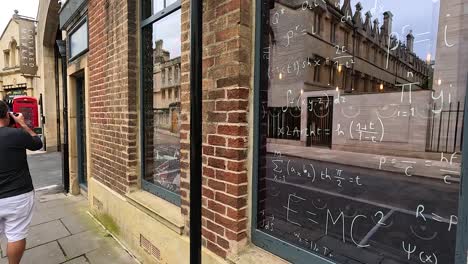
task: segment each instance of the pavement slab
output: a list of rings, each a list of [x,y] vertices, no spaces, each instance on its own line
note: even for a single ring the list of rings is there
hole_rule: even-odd
[[[29,233],[27,240],[27,244],[26,249],[31,248],[54,241],[61,238],[69,236],[70,233],[61,222],[62,221],[57,220],[35,226],[31,227]]]
[[[67,261],[57,242],[54,241],[47,244],[42,245],[34,248],[32,248],[26,251],[21,261],[21,264],[58,264]],[[6,258],[0,259],[0,264],[9,264]]]
[[[93,231],[88,231],[80,233],[64,238],[63,238],[58,241],[65,253],[68,258],[74,258],[81,255],[85,254],[100,248],[103,243],[105,243],[105,239],[103,233],[97,233]]]
[[[89,261],[83,256],[79,256],[81,257],[78,257],[74,259],[72,259],[63,263],[64,264],[88,264],[91,262],[87,262]],[[106,262],[104,263],[109,263],[107,262]]]
[[[40,154],[28,156],[32,175],[36,188],[49,184],[53,184],[59,187],[36,190],[36,202],[33,214],[33,218],[27,240],[27,249],[20,264],[100,264],[107,263],[126,264],[137,263],[126,250],[91,217],[88,212],[88,200],[83,196],[75,196],[64,194],[60,187],[61,181],[60,155],[56,153],[50,154]],[[6,244],[6,238],[0,235],[0,264],[8,264],[5,254]]]

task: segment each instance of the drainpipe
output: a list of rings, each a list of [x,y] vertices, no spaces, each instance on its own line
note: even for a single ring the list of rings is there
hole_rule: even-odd
[[[56,130],[57,136],[57,151],[61,153],[61,144],[62,146],[61,139],[61,130],[60,109],[60,97],[59,78],[60,78],[59,73],[59,68],[58,59],[60,55],[58,53],[57,48],[54,48],[54,58],[55,64],[54,62],[55,70],[54,68],[55,74],[55,81],[56,101],[56,112],[57,132]]]
[[[190,19],[191,28],[190,32],[191,36],[190,61],[190,98],[191,102],[190,123],[190,264],[202,264],[201,255],[201,235],[202,199],[202,30],[203,0],[191,0],[191,21]]]
[[[63,100],[63,125],[64,137],[62,151],[62,172],[64,191],[68,194],[70,185],[69,178],[69,156],[68,133],[68,99],[67,76],[67,67],[66,44],[66,40],[57,40],[56,42],[61,59],[62,73],[62,86],[63,94],[62,92]]]

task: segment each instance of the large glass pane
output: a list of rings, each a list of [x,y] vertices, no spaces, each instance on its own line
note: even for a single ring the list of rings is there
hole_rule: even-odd
[[[88,27],[87,20],[86,22],[79,26],[79,28],[70,35],[70,57],[72,58],[76,56],[88,48]]]
[[[264,0],[262,25],[264,46],[260,49],[263,65],[260,84],[259,129],[258,196],[257,229],[276,238],[337,263],[454,263],[458,222],[458,202],[463,124],[468,60],[465,46],[462,42],[467,14],[456,1],[352,0],[302,1]]]
[[[179,10],[143,29],[144,51],[143,65],[144,71],[145,150],[145,168],[144,181],[160,187],[174,193],[178,194],[180,189],[180,122],[179,118],[180,112],[180,78],[181,46],[181,12]]]
[[[177,2],[177,0],[142,0],[142,18],[145,19],[151,16],[152,15],[164,10],[165,8],[170,6],[172,4]]]

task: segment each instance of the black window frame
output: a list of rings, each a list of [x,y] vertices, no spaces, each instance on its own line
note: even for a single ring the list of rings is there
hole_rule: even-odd
[[[257,228],[259,196],[258,198],[259,178],[258,172],[259,167],[260,131],[260,118],[262,114],[260,98],[260,91],[264,59],[262,59],[263,39],[263,34],[264,30],[262,20],[263,16],[264,0],[255,0],[255,31],[254,74],[254,90],[253,132],[252,171],[252,184],[251,233],[251,237],[253,244],[269,252],[296,264],[338,264],[321,256],[305,250],[294,245],[264,232]],[[456,237],[455,264],[466,264],[467,260],[468,236],[468,225],[459,224],[468,222],[468,195],[462,190],[468,190],[468,181],[461,181],[460,183],[458,223]],[[462,153],[461,177],[468,174],[468,146],[465,139],[463,144],[466,145],[463,149]],[[464,126],[468,124],[468,109],[466,106],[463,121]],[[463,136],[468,139],[468,129],[464,129]],[[465,102],[468,101],[468,92],[465,97]],[[468,91],[468,81],[466,85]]]
[[[141,188],[146,191],[160,198],[181,207],[181,197],[180,193],[176,193],[151,183],[144,180],[145,168],[145,118],[144,95],[144,71],[143,58],[143,47],[144,43],[142,39],[143,37],[143,32],[144,28],[151,26],[155,23],[169,16],[177,11],[181,10],[181,0],[177,0],[177,1],[154,14],[153,14],[148,17],[141,20],[139,29],[140,33],[140,70],[140,84],[139,99],[140,107],[139,105],[140,117],[139,123],[140,133],[140,154],[141,160],[140,164],[141,182]],[[155,1],[153,0],[140,0],[140,14],[143,14],[143,2],[148,1]]]
[[[68,62],[71,62],[85,54],[89,51],[89,25],[88,16],[86,15],[76,23],[67,35],[67,45],[69,57]],[[76,31],[80,29],[84,24],[86,24],[87,40],[87,46],[85,49],[73,56],[71,56],[71,38]]]

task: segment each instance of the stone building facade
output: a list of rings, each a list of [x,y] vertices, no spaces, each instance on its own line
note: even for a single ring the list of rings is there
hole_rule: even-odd
[[[181,60],[180,56],[175,58],[170,58],[169,51],[163,50],[163,44],[161,39],[159,42],[155,43],[154,56],[154,106],[158,107],[154,109],[155,113],[155,122],[157,126],[176,134],[179,129],[180,99],[180,70]]]
[[[61,125],[61,104],[60,93],[62,85],[57,78],[60,74],[57,62],[57,58],[54,47],[58,28],[58,14],[59,4],[55,1],[41,2],[37,18],[24,17],[17,13],[12,16],[0,39],[2,54],[0,58],[0,98],[10,102],[17,96],[30,96],[36,98],[39,103],[39,125],[41,129],[45,147],[44,150],[51,151],[61,151],[62,133]]]
[[[367,140],[356,142],[349,137],[342,139],[331,131],[338,126],[349,127],[350,123],[349,116],[354,116],[353,109],[342,109],[340,103],[329,109],[331,120],[314,119],[315,113],[322,105],[309,102],[316,100],[324,100],[333,105],[332,98],[341,95],[354,104],[354,111],[359,108],[372,108],[376,111],[385,107],[385,98],[400,96],[401,91],[411,89],[414,93],[411,99],[430,103],[433,71],[431,64],[417,56],[414,50],[414,36],[411,29],[405,31],[405,36],[400,36],[400,29],[392,28],[394,17],[391,11],[384,12],[383,17],[374,19],[370,11],[364,12],[365,8],[361,3],[356,4],[353,12],[350,1],[344,1],[342,5],[335,1],[307,4],[303,1],[280,1],[272,11],[271,45],[265,53],[270,59],[269,75],[271,79],[272,91],[269,98],[269,126],[270,142],[291,144],[349,150],[366,148],[370,153],[378,153],[382,148],[374,148],[373,144]],[[386,128],[391,131],[401,126],[411,126],[409,133],[398,139],[384,137],[383,142],[391,142],[395,153],[409,152],[418,155],[425,151],[427,120],[409,120],[394,122]],[[302,105],[301,117],[285,119],[290,114],[282,110]],[[412,108],[410,101],[401,101],[401,107],[407,108],[406,113]],[[274,20],[278,20],[281,12],[282,24],[277,24]],[[310,28],[300,27],[309,23],[313,24]],[[286,122],[289,132],[282,129]],[[301,82],[297,81],[297,76],[301,76]],[[277,47],[288,47],[284,50]]]
[[[2,52],[1,61],[0,59],[1,77],[0,94],[3,99],[10,100],[16,95],[36,96],[37,94],[34,90],[36,83],[37,66],[35,61],[36,57],[34,49],[32,56],[34,60],[28,72],[24,72],[25,68],[23,66],[25,62],[27,67],[29,67],[29,62],[24,61],[22,56],[24,51],[30,53],[22,48],[20,44],[29,45],[29,43],[24,43],[24,39],[20,39],[20,34],[24,31],[32,31],[31,33],[34,37],[36,29],[35,24],[36,22],[34,18],[25,17],[20,15],[16,12],[12,17],[6,28],[4,30],[0,39]],[[35,41],[33,40],[32,48],[35,49]]]

